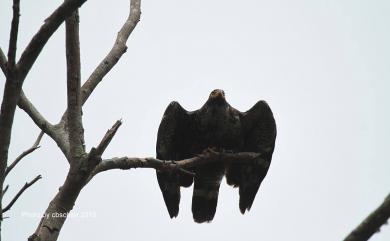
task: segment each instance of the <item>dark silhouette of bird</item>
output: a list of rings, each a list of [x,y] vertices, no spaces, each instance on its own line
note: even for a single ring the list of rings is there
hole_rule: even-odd
[[[265,101],[258,101],[249,111],[241,112],[229,105],[225,98],[224,90],[217,89],[212,91],[206,103],[199,109],[195,111],[187,111],[177,102],[171,102],[165,111],[159,127],[156,148],[157,158],[163,160],[173,160],[177,161],[196,156],[211,148],[215,150],[234,152],[254,152],[261,153],[262,158],[270,164],[275,145],[276,131],[276,126],[272,111]],[[199,223],[211,221],[214,217],[217,205],[219,189],[224,174],[228,184],[239,188],[239,207],[242,214],[251,208],[257,192],[261,183],[265,177],[268,169],[258,163],[254,162],[223,164],[219,162],[211,162],[190,170],[196,175],[181,172],[165,171],[157,171],[157,178],[167,208],[171,218],[178,216],[180,197],[180,187],[189,187],[194,183],[192,202],[192,210],[194,221]]]

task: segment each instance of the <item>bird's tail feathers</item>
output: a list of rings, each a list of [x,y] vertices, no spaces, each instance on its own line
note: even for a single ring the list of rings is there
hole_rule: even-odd
[[[172,218],[177,216],[179,211],[180,195],[180,186],[176,177],[167,172],[157,171],[157,177],[160,188],[163,195],[164,200],[170,216]]]
[[[215,214],[218,200],[219,189],[220,185],[223,175],[223,171],[217,170],[211,171],[205,166],[204,169],[197,172],[195,177],[192,204],[192,210],[194,221],[198,223],[209,222],[213,219]]]

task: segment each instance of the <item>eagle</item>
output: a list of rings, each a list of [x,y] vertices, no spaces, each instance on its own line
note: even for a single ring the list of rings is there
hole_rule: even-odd
[[[276,126],[272,111],[265,101],[258,101],[252,108],[245,112],[241,112],[231,106],[226,100],[224,90],[216,89],[211,92],[207,101],[200,109],[193,111],[187,111],[176,101],[171,102],[165,111],[158,130],[156,148],[157,159],[178,161],[193,157],[211,149],[235,153],[240,152],[252,152],[261,153],[261,157],[270,164],[275,145],[276,133]],[[176,217],[179,211],[180,193],[180,187],[189,187],[194,183],[192,202],[192,212],[194,221],[198,223],[209,222],[214,218],[217,206],[219,190],[222,178],[226,176],[227,184],[239,188],[239,208],[242,214],[250,210],[260,185],[267,173],[268,169],[258,163],[249,161],[244,163],[231,162],[227,165],[220,162],[210,162],[192,169],[193,174],[185,172],[177,172],[165,170],[157,170],[156,173],[159,185],[169,214],[171,218]]]

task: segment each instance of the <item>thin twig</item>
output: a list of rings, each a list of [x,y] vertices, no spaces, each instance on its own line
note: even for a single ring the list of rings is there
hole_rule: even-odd
[[[6,71],[7,67],[6,69],[7,63],[7,59],[5,55],[4,54],[4,53],[0,47],[0,67],[4,75],[7,76],[7,69]]]
[[[375,210],[352,231],[344,240],[345,241],[365,241],[369,239],[374,233],[379,232],[381,226],[387,223],[387,221],[390,217],[390,194],[389,194],[380,206]]]
[[[7,176],[12,169],[26,156],[34,151],[40,147],[39,144],[45,132],[41,131],[35,142],[32,146],[17,157],[7,168],[5,172],[5,176]]]
[[[13,16],[11,24],[10,37],[9,41],[8,56],[8,68],[13,69],[15,66],[15,61],[17,45],[17,41],[19,25],[20,9],[20,0],[13,0],[13,7],[12,5],[13,11]]]
[[[17,200],[23,193],[23,192],[31,186],[40,179],[42,178],[41,175],[39,175],[32,180],[32,181],[25,183],[25,184],[19,191],[11,201],[2,211],[4,213],[11,209],[11,208]]]
[[[3,191],[2,193],[3,197],[7,191],[9,187],[9,185],[6,185],[6,186]]]

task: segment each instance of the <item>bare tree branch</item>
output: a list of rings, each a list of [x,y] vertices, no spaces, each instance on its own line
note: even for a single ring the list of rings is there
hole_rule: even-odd
[[[66,179],[64,183],[45,211],[45,218],[42,218],[35,232],[29,238],[30,241],[52,241],[56,240],[66,219],[66,215],[59,217],[51,214],[60,213],[67,213],[71,211],[80,192],[85,185],[87,179],[93,168],[100,162],[98,154],[103,152],[115,133],[115,131],[106,134],[107,138],[103,138],[102,143],[96,148],[92,148],[91,152],[87,155],[82,155],[77,158],[78,162],[71,162],[70,168]],[[81,90],[81,94],[87,97],[81,97],[80,108],[96,86],[107,72],[115,65],[126,49],[125,43],[130,34],[139,20],[140,12],[140,0],[131,0],[130,5],[130,16],[118,34],[117,41],[110,53],[102,62],[99,69],[94,75],[96,80],[91,81],[87,84],[88,88],[85,89],[87,95],[83,94]],[[68,102],[68,109],[63,116],[60,122],[57,126],[63,130],[65,129],[64,126],[70,127],[70,123],[73,119],[76,113],[74,105]],[[71,84],[67,86],[72,87],[72,92],[77,91],[77,87],[74,80]],[[120,126],[113,126],[114,131]],[[70,113],[74,110],[74,114]],[[71,139],[69,142],[73,142]],[[68,127],[68,132],[70,132]]]
[[[6,79],[4,90],[3,99],[0,112],[0,190],[3,190],[6,169],[8,158],[8,153],[15,111],[23,82],[18,80],[18,74],[16,70],[15,61],[19,20],[19,6],[20,0],[13,0],[13,18],[11,24],[10,36],[8,54],[8,60],[5,73]],[[0,195],[0,212],[2,209],[2,199],[3,195]],[[4,53],[1,53],[1,62],[3,63],[5,59]],[[3,213],[0,213],[0,226],[1,224]]]
[[[25,184],[19,191],[16,195],[11,201],[2,211],[4,213],[11,209],[11,208],[17,200],[23,193],[25,190],[31,186],[40,179],[42,178],[41,175],[39,175],[32,180],[33,181],[27,182]]]
[[[7,59],[5,55],[4,54],[4,53],[0,47],[0,67],[5,76],[7,76],[7,72],[6,68],[7,64]]]
[[[374,233],[379,232],[381,226],[385,224],[390,217],[390,194],[389,194],[381,205],[375,210],[356,228],[343,240],[346,241],[365,241],[369,239]]]
[[[9,187],[9,185],[6,185],[6,186],[3,191],[2,193],[3,197],[7,191]]]
[[[19,108],[20,108],[26,112],[34,122],[42,131],[53,139],[66,157],[68,155],[69,151],[68,137],[64,130],[63,126],[55,126],[53,125],[45,119],[25,95],[22,89],[20,96],[18,104]]]
[[[20,0],[13,0],[13,16],[11,24],[10,37],[9,41],[8,58],[8,68],[13,68],[15,67],[15,63],[17,44],[18,30],[19,26],[20,8]]]
[[[114,136],[122,123],[119,119],[106,133],[103,138],[99,144],[97,148],[92,148],[87,157],[82,164],[78,169],[81,170],[89,175],[92,171],[101,161],[101,155],[102,155]]]
[[[88,98],[93,91],[96,87],[102,80],[107,73],[112,69],[126,51],[127,49],[126,43],[130,35],[135,28],[140,19],[141,12],[140,7],[140,0],[132,0],[130,6],[130,12],[128,18],[118,33],[116,40],[114,45],[106,57],[103,59],[84,84],[82,88],[82,103],[85,103]]]
[[[102,155],[109,144],[119,128],[121,126],[122,122],[121,120],[118,120],[106,133],[102,140],[96,149],[96,155],[100,156]]]
[[[13,123],[16,106],[19,100],[24,80],[41,51],[48,40],[66,18],[75,10],[83,4],[87,0],[69,0],[59,6],[45,22],[35,36],[31,40],[22,54],[20,59],[14,68],[7,68],[6,80],[0,114],[0,189],[2,191],[5,177],[5,170],[7,166],[9,145],[11,138],[11,134]],[[0,195],[0,210],[2,210],[2,195]],[[0,215],[0,226],[2,219],[2,212]]]
[[[73,158],[78,157],[85,152],[84,143],[84,138],[82,120],[82,114],[80,96],[80,90],[81,86],[80,77],[81,73],[80,68],[80,54],[79,31],[79,17],[77,9],[66,21],[66,49],[67,71],[67,86],[68,108],[69,112],[67,120],[67,123],[69,139],[70,154]]]
[[[7,75],[3,94],[3,98],[1,106],[0,115],[0,189],[2,191],[5,177],[5,170],[7,166],[8,156],[8,152],[11,138],[11,134],[13,123],[16,106],[20,95],[21,87],[22,87],[21,82],[17,81],[15,72],[7,68]],[[2,199],[2,195],[0,195],[0,210],[2,210]],[[0,214],[0,226],[2,219],[2,214]]]
[[[20,97],[18,103],[18,107],[25,111],[30,117],[34,122],[42,131],[51,136],[51,134],[53,131],[53,125],[46,120],[35,107],[25,95],[23,89],[20,94]]]
[[[130,12],[128,17],[126,21],[119,31],[115,42],[111,50],[106,56],[100,63],[89,77],[87,81],[83,85],[81,91],[81,99],[83,105],[97,86],[102,80],[105,76],[115,65],[126,51],[127,49],[126,43],[130,35],[135,28],[137,24],[140,20],[141,10],[140,8],[141,2],[140,0],[132,0],[130,4]],[[62,117],[62,121],[65,121],[68,110],[67,110]]]
[[[45,22],[29,43],[26,48],[23,52],[20,59],[17,64],[17,68],[19,72],[19,80],[23,81],[45,45],[49,39],[52,35],[65,20],[69,16],[87,0],[69,0],[60,5],[45,21]]]
[[[244,163],[246,162],[250,163],[257,162],[267,168],[269,167],[269,163],[262,159],[260,153],[247,152],[235,153],[228,153],[208,152],[191,158],[177,161],[160,160],[152,157],[147,158],[127,157],[116,157],[109,159],[104,160],[99,164],[95,168],[88,179],[88,181],[92,179],[95,175],[101,172],[113,169],[119,169],[126,170],[134,168],[153,168],[157,170],[175,170],[182,171],[196,166],[200,166],[206,163],[217,162],[227,163],[234,162]]]
[[[7,176],[14,167],[26,156],[34,151],[40,147],[39,144],[45,132],[41,131],[35,142],[32,146],[17,157],[7,168],[5,172],[5,176]]]

